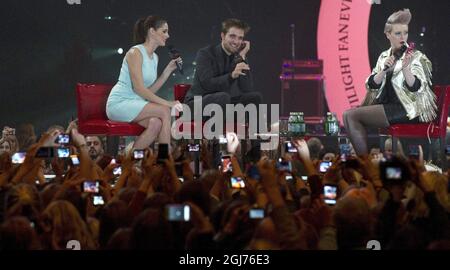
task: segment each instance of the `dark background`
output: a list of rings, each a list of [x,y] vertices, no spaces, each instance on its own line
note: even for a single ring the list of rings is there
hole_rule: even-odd
[[[19,1],[2,1],[1,11],[0,78],[1,95],[0,108],[0,127],[5,125],[14,126],[23,123],[33,123],[38,133],[53,124],[65,125],[76,115],[75,82],[89,82],[116,83],[123,57],[116,52],[120,46],[126,52],[132,44],[132,29],[136,19],[152,14],[157,14],[166,18],[169,24],[170,44],[174,44],[184,57],[185,76],[177,75],[169,80],[160,91],[160,96],[172,98],[172,85],[177,82],[191,82],[194,68],[192,63],[199,48],[220,42],[220,23],[225,18],[236,17],[248,22],[252,28],[247,37],[251,42],[250,62],[255,76],[256,90],[263,92],[266,103],[280,103],[280,86],[279,77],[282,60],[291,56],[291,23],[295,24],[296,54],[298,59],[317,59],[316,40],[316,28],[321,0],[286,0],[272,1],[250,0],[139,0],[134,1],[118,0],[81,0],[81,5],[68,5],[65,0]],[[384,24],[389,14],[401,8],[407,7],[411,9],[413,16],[410,26],[410,40],[415,41],[418,49],[424,51],[433,63],[434,84],[450,84],[450,54],[447,40],[450,33],[450,0],[381,0],[381,5],[374,5],[371,13],[369,47],[372,67],[381,51],[387,49],[388,43],[383,33]],[[168,62],[166,48],[160,48],[156,51],[160,57],[159,68],[160,73]],[[419,36],[421,30],[425,30],[423,38]],[[105,16],[111,16],[112,20],[106,20]]]

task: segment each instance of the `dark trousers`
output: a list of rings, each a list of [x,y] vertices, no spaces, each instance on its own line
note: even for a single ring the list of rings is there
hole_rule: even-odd
[[[217,104],[222,107],[224,114],[224,119],[226,114],[225,108],[226,110],[226,104],[243,104],[244,106],[250,104],[255,104],[258,109],[258,105],[262,103],[262,95],[258,92],[247,92],[240,95],[231,97],[229,93],[223,92],[219,92],[215,93],[209,94],[202,96],[202,110],[209,104]],[[193,99],[185,103],[190,107],[192,114],[192,118],[194,115],[194,100]],[[203,121],[205,121],[211,117],[205,116],[207,117],[203,117]]]

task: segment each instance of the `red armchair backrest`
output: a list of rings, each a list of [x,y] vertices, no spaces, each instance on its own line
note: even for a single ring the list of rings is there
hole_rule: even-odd
[[[435,93],[437,97],[437,101],[438,109],[437,116],[435,120],[435,125],[439,126],[441,131],[446,131],[448,114],[449,113],[450,99],[450,86],[435,86],[434,89],[434,93]]]
[[[81,122],[94,119],[99,120],[107,120],[106,109],[106,104],[108,96],[113,86],[108,84],[84,84],[78,83],[76,89],[77,100],[78,118],[79,122]]]
[[[175,84],[174,87],[174,99],[183,103],[185,97],[187,93],[191,86],[190,84]]]

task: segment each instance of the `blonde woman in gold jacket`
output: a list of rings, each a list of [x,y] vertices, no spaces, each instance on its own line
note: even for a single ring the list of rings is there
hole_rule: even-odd
[[[436,116],[436,98],[431,87],[431,63],[425,55],[417,50],[413,50],[407,42],[408,36],[408,25],[411,19],[409,8],[392,13],[386,22],[384,31],[391,46],[388,50],[382,52],[372,73],[366,80],[367,95],[361,107],[350,109],[343,113],[344,124],[357,155],[363,155],[368,154],[367,139],[367,127],[379,128],[386,127],[392,124],[403,123],[431,122]]]

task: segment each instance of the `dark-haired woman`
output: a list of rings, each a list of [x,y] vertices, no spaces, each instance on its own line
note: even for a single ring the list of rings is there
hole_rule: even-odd
[[[171,60],[158,78],[157,74],[158,56],[155,51],[158,47],[166,45],[166,41],[169,37],[169,30],[167,21],[157,16],[148,16],[137,21],[134,28],[134,41],[135,45],[125,54],[117,84],[113,88],[108,98],[106,110],[109,119],[122,122],[134,122],[146,128],[144,132],[134,141],[133,149],[145,149],[157,138],[159,143],[170,144],[171,117],[170,112],[173,107],[181,112],[183,106],[177,101],[168,101],[159,97],[155,94],[162,86],[176,68],[176,62],[182,63],[181,58]]]

